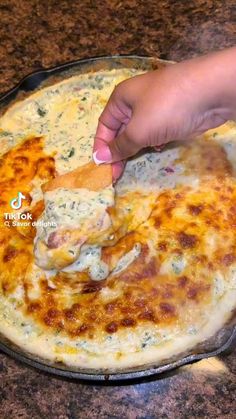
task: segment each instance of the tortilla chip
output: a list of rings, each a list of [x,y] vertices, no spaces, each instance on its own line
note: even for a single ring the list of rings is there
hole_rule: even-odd
[[[112,169],[111,165],[103,164],[98,166],[93,162],[89,162],[89,163],[63,175],[56,177],[48,182],[42,185],[42,190],[44,193],[58,188],[69,188],[67,189],[84,188],[93,191],[97,191],[106,188],[112,184]]]

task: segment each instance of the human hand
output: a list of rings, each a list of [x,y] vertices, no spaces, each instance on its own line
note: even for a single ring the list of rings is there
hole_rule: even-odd
[[[221,66],[222,60],[224,64],[235,54],[235,48],[232,49],[169,66],[162,70],[155,71],[134,77],[121,83],[116,87],[99,119],[94,145],[94,159],[97,164],[104,163],[113,163],[113,177],[115,181],[122,173],[126,159],[145,147],[152,146],[158,147],[173,140],[184,140],[202,133],[208,129],[221,125],[233,115],[232,107],[232,101],[229,93],[227,96],[228,82],[223,75],[228,65]]]

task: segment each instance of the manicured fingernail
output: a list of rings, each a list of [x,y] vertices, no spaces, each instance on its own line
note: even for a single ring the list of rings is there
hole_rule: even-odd
[[[111,153],[108,147],[105,147],[101,149],[94,152],[93,154],[93,158],[94,162],[98,165],[104,163],[110,163],[112,162],[112,158]]]
[[[96,164],[98,165],[106,162],[103,161],[100,161],[97,157],[97,153],[99,152],[95,151],[93,154],[93,159],[95,163]]]

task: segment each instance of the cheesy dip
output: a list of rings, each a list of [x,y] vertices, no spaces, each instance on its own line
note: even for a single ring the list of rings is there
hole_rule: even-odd
[[[0,332],[26,352],[38,356],[45,361],[61,362],[75,367],[113,371],[164,363],[169,359],[187,353],[219,331],[231,317],[236,305],[236,186],[235,178],[236,125],[231,122],[189,142],[172,144],[160,152],[146,150],[128,161],[124,174],[116,185],[95,193],[88,190],[61,188],[42,194],[41,186],[51,179],[91,162],[93,141],[98,119],[115,85],[125,79],[141,73],[137,70],[123,68],[77,75],[45,88],[10,106],[0,119],[1,160],[0,165],[1,199],[0,250]],[[72,233],[84,219],[89,225],[94,222],[94,214],[102,214],[109,207],[111,216],[119,221],[115,239],[109,235],[103,243],[72,244],[70,263],[49,266],[45,260],[45,249],[34,252],[34,247],[39,239],[46,240],[62,224]],[[18,208],[12,206],[20,192],[22,201]],[[109,228],[108,214],[104,225]]]

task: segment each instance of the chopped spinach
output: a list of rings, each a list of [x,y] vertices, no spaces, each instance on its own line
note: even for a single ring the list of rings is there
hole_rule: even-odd
[[[69,151],[67,156],[61,156],[61,160],[62,159],[66,161],[68,161],[68,159],[72,157],[75,153],[75,149],[73,146]]]
[[[1,130],[0,131],[0,137],[3,137],[11,135],[11,133],[7,131]]]
[[[47,113],[48,112],[44,109],[39,107],[37,108],[37,112],[40,117],[44,117]]]
[[[75,149],[76,148],[72,147],[68,155],[68,158],[72,157],[75,153]]]

